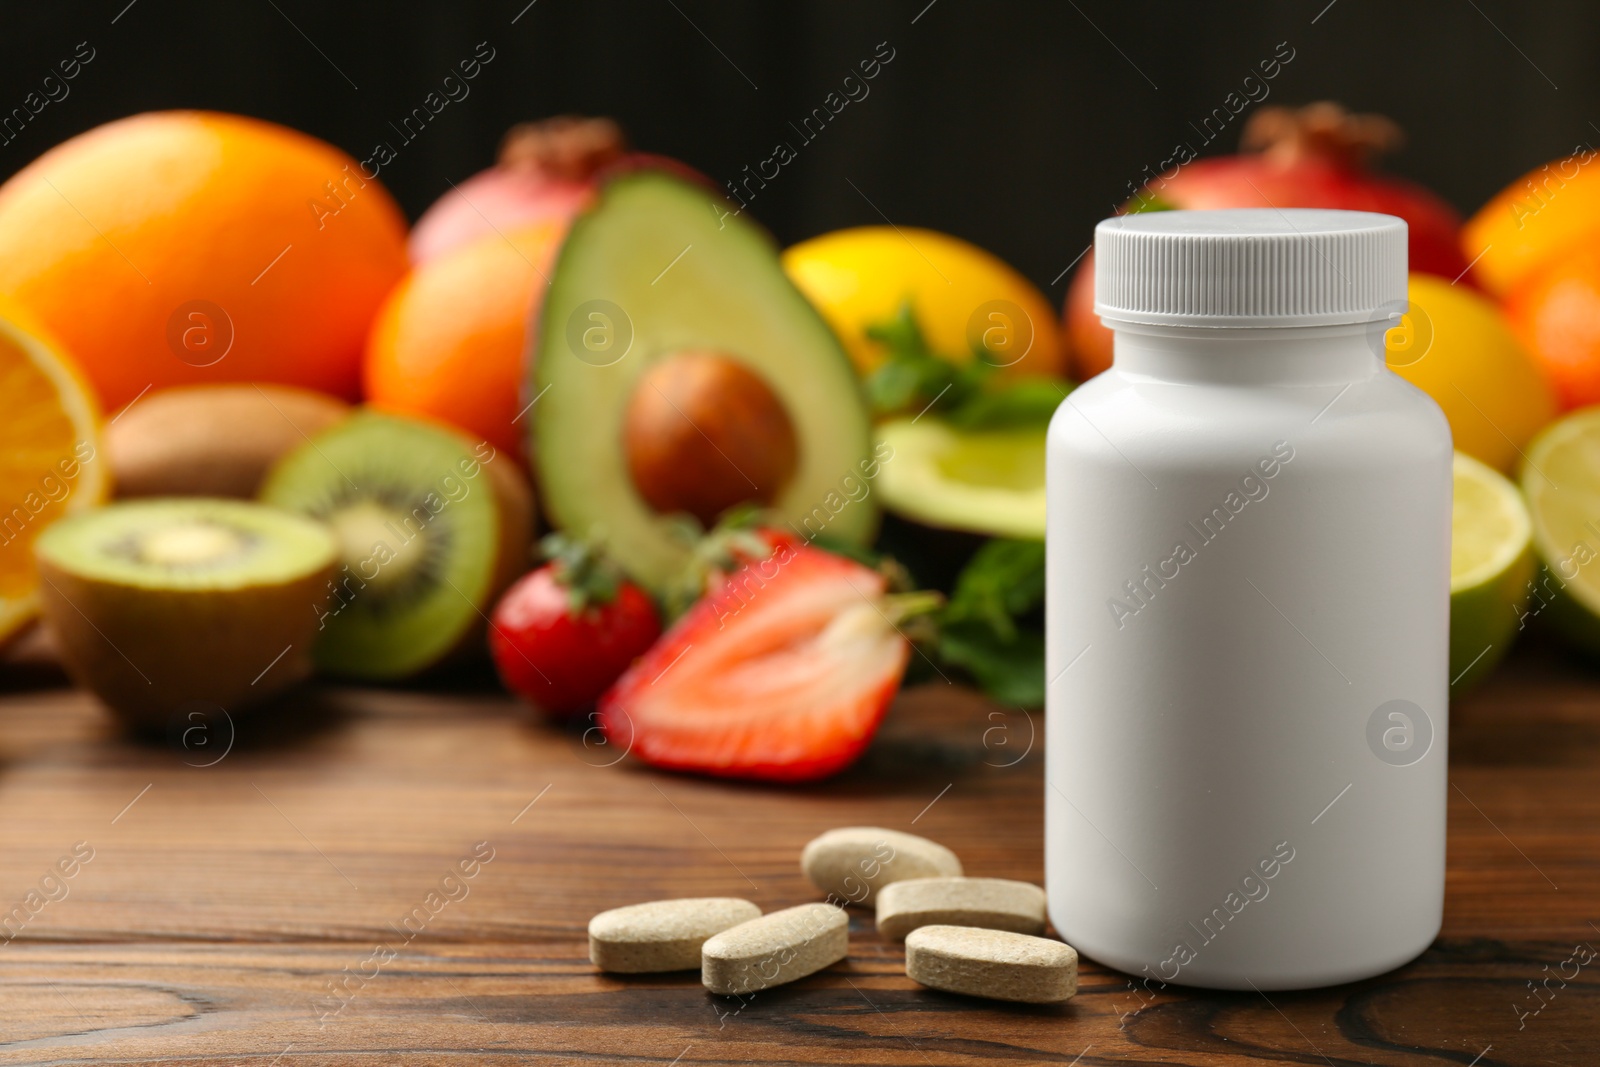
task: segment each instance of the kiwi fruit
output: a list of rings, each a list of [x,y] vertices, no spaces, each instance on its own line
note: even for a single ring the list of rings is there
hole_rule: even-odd
[[[317,519],[331,527],[339,547],[338,565],[328,584],[328,598],[314,654],[318,668],[344,677],[392,681],[413,675],[470,648],[483,648],[482,635],[495,597],[528,566],[534,521],[531,489],[517,464],[485,442],[476,443],[452,429],[414,418],[363,410],[286,455],[269,473],[261,491],[261,501]]]
[[[254,498],[267,471],[282,456],[347,417],[353,409],[345,402],[322,393],[274,384],[237,383],[175,387],[152,392],[127,407],[114,418],[105,431],[105,447],[118,497],[187,496]]]
[[[34,543],[43,616],[70,674],[126,720],[139,727],[161,729],[188,706],[220,706],[232,714],[261,702],[311,674],[313,641],[338,549],[328,529],[305,518],[250,502],[204,498],[161,498],[113,504],[67,517],[49,526]]]

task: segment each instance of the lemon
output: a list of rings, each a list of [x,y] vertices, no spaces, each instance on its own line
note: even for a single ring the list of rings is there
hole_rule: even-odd
[[[889,456],[881,462],[878,489],[885,508],[927,526],[1022,539],[1044,539],[1046,522],[1045,481],[1046,430],[1042,428],[972,431],[959,430],[931,416],[890,420],[877,427],[877,455]]]
[[[1427,393],[1440,405],[1449,421],[1456,448],[1504,473],[1513,472],[1520,448],[1557,414],[1553,389],[1509,329],[1498,308],[1480,294],[1429,275],[1412,274],[1409,283],[1410,309],[1385,339],[1388,367]]]
[[[1450,677],[1452,695],[1460,695],[1488,674],[1529,620],[1522,602],[1528,598],[1528,586],[1535,567],[1531,547],[1532,521],[1521,494],[1513,483],[1481,462],[1459,452],[1454,455],[1451,559]]]
[[[783,252],[782,263],[790,278],[830,324],[862,375],[874,369],[883,359],[883,345],[867,337],[866,327],[892,319],[903,301],[909,301],[932,351],[955,360],[970,360],[976,342],[984,345],[1007,374],[1062,376],[1065,372],[1065,353],[1054,309],[1034,285],[1004,262],[981,248],[946,234],[912,227],[868,226],[832,232],[800,243]]]
[[[1532,517],[1534,547],[1543,564],[1520,609],[1528,615],[1545,617],[1577,646],[1600,654],[1600,408],[1591,407],[1568,415],[1545,430],[1530,444],[1520,478]]]

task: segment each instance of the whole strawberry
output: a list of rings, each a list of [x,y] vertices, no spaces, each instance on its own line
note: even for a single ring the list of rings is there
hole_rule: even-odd
[[[643,591],[623,578],[619,569],[593,546],[551,534],[540,545],[550,561],[517,581],[504,595],[492,614],[489,630],[489,646],[500,678],[509,689],[543,712],[556,717],[568,717],[586,710],[661,634],[655,606]]]

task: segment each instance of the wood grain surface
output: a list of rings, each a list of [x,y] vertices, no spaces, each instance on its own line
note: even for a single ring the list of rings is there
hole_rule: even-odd
[[[970,873],[1041,880],[1042,721],[941,684],[904,693],[867,758],[839,779],[805,788],[765,788],[649,772],[590,734],[535,723],[481,680],[416,691],[328,688],[303,691],[268,722],[222,725],[163,744],[124,738],[93,703],[24,651],[0,667],[0,1063],[291,1063],[970,1064],[1365,1064],[1588,1065],[1600,1063],[1600,958],[1571,972],[1575,945],[1600,945],[1600,675],[1532,644],[1452,712],[1448,901],[1441,938],[1419,961],[1379,979],[1322,991],[1264,996],[1168,990],[1140,994],[1124,976],[1085,962],[1078,997],[1060,1007],[1013,1007],[926,991],[904,977],[901,949],[876,937],[868,913],[853,914],[849,961],[794,985],[739,1000],[707,996],[694,973],[621,979],[597,974],[587,961],[583,927],[596,910],[668,895],[741,895],[768,909],[818,898],[796,866],[802,843],[831,825],[872,824],[924,833],[957,850]]]

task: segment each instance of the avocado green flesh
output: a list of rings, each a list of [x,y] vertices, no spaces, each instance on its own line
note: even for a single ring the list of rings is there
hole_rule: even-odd
[[[326,567],[335,551],[327,530],[300,517],[248,502],[203,498],[151,498],[87,511],[52,524],[36,541],[36,552],[59,568],[84,578],[125,586],[153,589],[222,591],[292,582]]]
[[[848,543],[864,543],[876,529],[876,510],[869,496],[836,510],[829,506],[862,482],[870,440],[869,418],[851,363],[827,326],[784,275],[771,240],[714,192],[661,172],[643,170],[607,182],[596,206],[575,222],[560,254],[541,312],[531,386],[531,446],[547,511],[559,527],[574,536],[599,538],[634,579],[657,591],[673,581],[688,560],[689,550],[674,521],[652,511],[633,484],[622,445],[626,405],[642,371],[681,350],[711,350],[745,363],[765,381],[790,415],[800,445],[798,470],[770,504],[775,515],[810,537],[825,534]]]
[[[930,416],[890,420],[877,427],[878,453],[893,452],[882,464],[877,487],[885,507],[903,517],[930,526],[1012,538],[1043,538],[1045,531],[1045,430],[960,431]]]
[[[340,556],[314,653],[319,668],[351,677],[389,679],[410,675],[442,659],[478,621],[489,593],[498,549],[499,513],[492,485],[471,450],[455,435],[411,420],[364,412],[323,433],[279,461],[261,489],[262,501],[321,520],[334,530]]]

